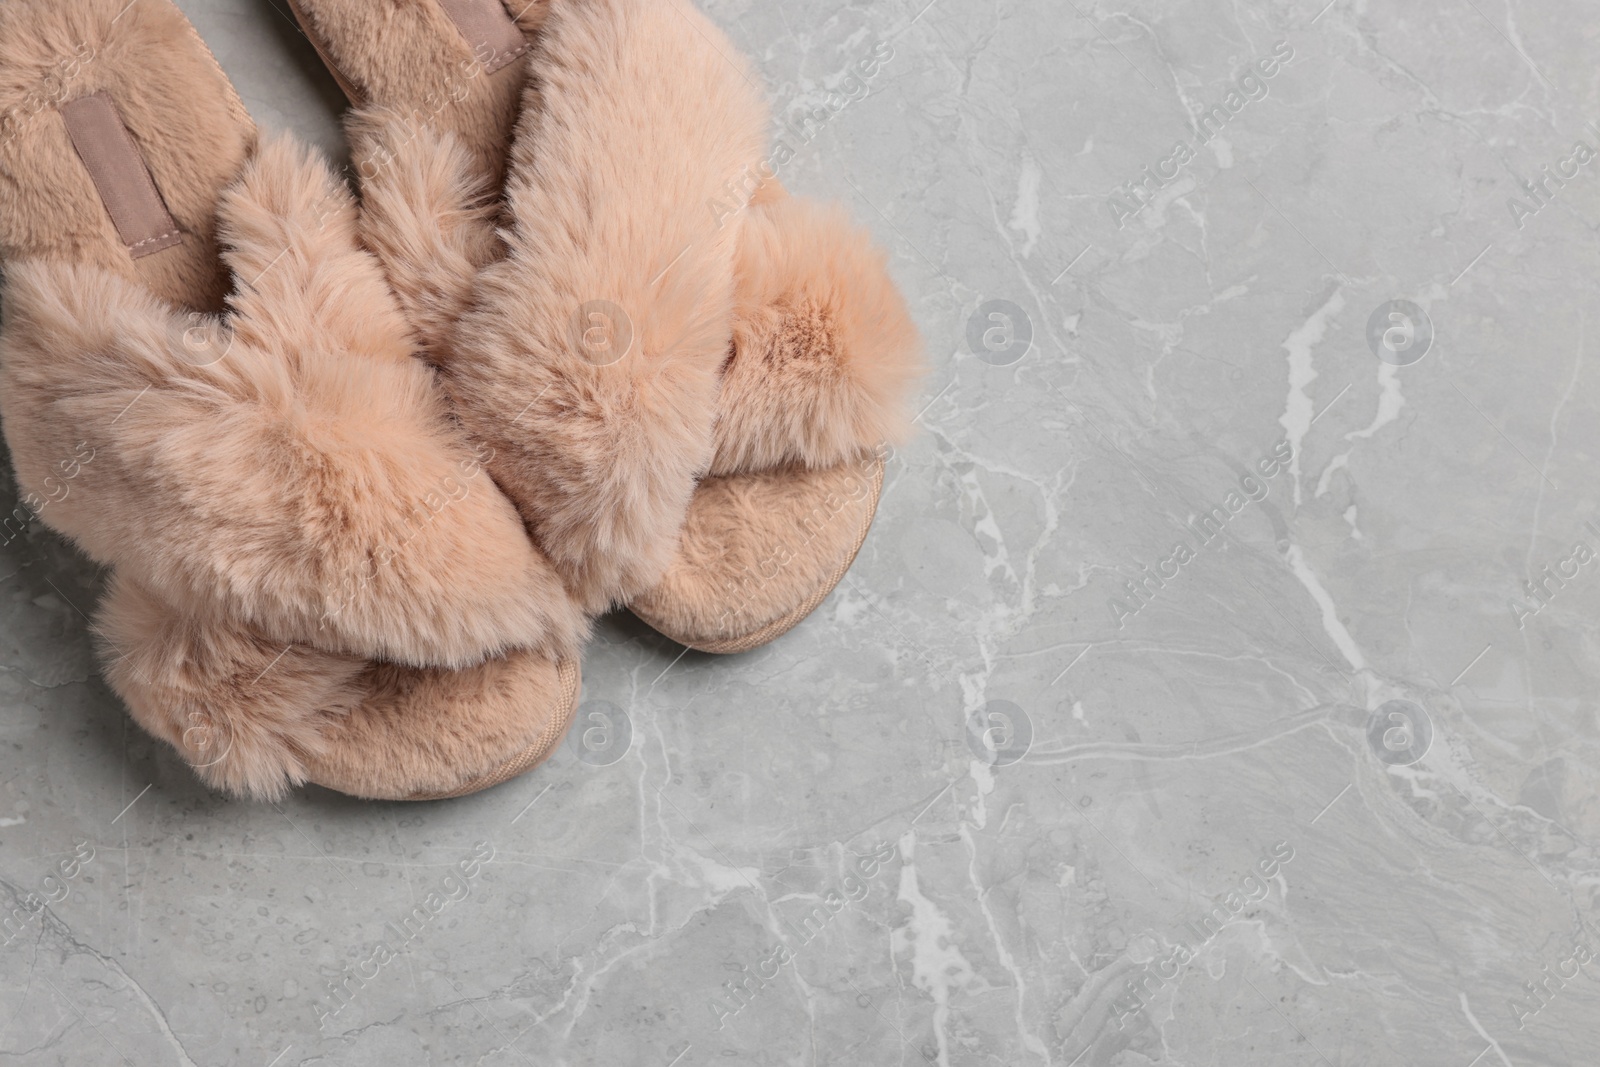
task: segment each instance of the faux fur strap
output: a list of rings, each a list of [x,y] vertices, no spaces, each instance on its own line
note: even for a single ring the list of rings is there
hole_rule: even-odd
[[[886,443],[899,443],[909,431],[908,393],[922,373],[922,344],[906,303],[889,274],[885,254],[837,208],[793,197],[774,197],[753,202],[741,218],[732,352],[723,376],[712,475],[761,471],[793,464],[818,469],[854,460]]]

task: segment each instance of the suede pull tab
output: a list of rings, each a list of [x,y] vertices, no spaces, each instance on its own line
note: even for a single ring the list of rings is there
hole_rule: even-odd
[[[472,47],[474,54],[488,74],[500,69],[528,50],[528,43],[500,0],[438,0],[441,6],[462,36]]]
[[[156,188],[142,155],[122,121],[108,92],[99,91],[62,104],[60,110],[73,146],[89,174],[103,204],[131,257],[137,259],[182,242],[182,234]]]

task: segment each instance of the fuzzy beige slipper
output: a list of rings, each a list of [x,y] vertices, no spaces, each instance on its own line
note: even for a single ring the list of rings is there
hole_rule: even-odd
[[[144,727],[174,744],[208,781],[235,792],[267,797],[308,779],[373,797],[448,794],[498,779],[547,751],[571,716],[582,617],[471,449],[458,433],[373,258],[357,246],[354,203],[322,164],[287,143],[257,148],[256,132],[225,77],[171,0],[84,0],[67,6],[21,1],[0,6],[0,254],[7,270],[0,352],[0,413],[24,498],[15,518],[43,520],[117,572],[98,618],[109,678]]]
[[[524,7],[517,21],[495,0],[414,0],[378,14],[355,0],[296,0],[306,29],[366,106],[350,123],[356,167],[363,177],[364,231],[434,358],[472,436],[495,453],[493,471],[585,610],[624,603],[666,635],[705,651],[739,651],[778,636],[810,612],[839,581],[865,537],[882,484],[881,443],[905,432],[904,396],[919,367],[917,333],[877,251],[835,213],[788,197],[764,175],[766,113],[749,69],[722,34],[689,6],[666,0],[586,0]],[[487,200],[516,62],[477,63],[476,56],[511,56],[514,30],[532,44],[524,61],[531,76],[513,138],[502,201]],[[474,71],[445,92],[402,73]]]

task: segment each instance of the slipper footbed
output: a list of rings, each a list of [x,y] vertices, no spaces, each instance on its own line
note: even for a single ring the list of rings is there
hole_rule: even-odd
[[[120,0],[75,0],[71,3],[18,2],[0,5],[0,262],[47,258],[100,267],[134,281],[158,299],[198,310],[220,310],[228,286],[219,268],[214,234],[217,191],[236,176],[256,148],[256,132],[235,92],[185,19],[170,3]],[[147,165],[163,176],[160,196],[185,240],[157,255],[135,258],[123,243],[67,133],[59,107],[73,99],[109,90]],[[168,85],[205,87],[202,93],[171,93]],[[151,56],[162,56],[159,78],[151,76]]]
[[[651,626],[690,647],[709,652],[742,652],[780,636],[816,607],[842,578],[865,539],[881,492],[884,458],[874,453],[824,468],[789,467],[729,477],[710,477],[701,482],[682,532],[678,550],[661,582],[630,604],[630,609]]]

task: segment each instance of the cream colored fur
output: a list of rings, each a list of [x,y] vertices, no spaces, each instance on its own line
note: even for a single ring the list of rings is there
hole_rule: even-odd
[[[62,459],[91,451],[63,497],[41,515],[95,558],[196,616],[230,613],[274,641],[425,665],[467,665],[516,646],[573,654],[585,623],[450,419],[427,366],[412,357],[409,333],[371,255],[357,249],[354,205],[325,165],[286,143],[268,144],[219,208],[227,259],[242,284],[232,299],[231,339],[214,323],[197,324],[119,277],[91,268],[55,263],[15,264],[8,269],[7,312],[0,344],[0,409],[20,483],[42,498]],[[211,340],[197,351],[190,343],[197,329]]]
[[[513,222],[507,236],[511,256],[481,274],[482,301],[460,321],[450,368],[451,387],[478,433],[505,455],[501,479],[580,603],[592,611],[623,602],[655,582],[667,564],[698,476],[709,465],[719,370],[731,337],[733,229],[711,229],[706,205],[762,158],[765,111],[747,67],[717,28],[691,7],[658,0],[593,0],[553,7],[531,62],[538,99],[526,100],[513,146],[505,195]],[[621,360],[598,367],[580,349],[580,309],[598,300],[619,308],[632,341]],[[521,389],[509,395],[501,386],[510,372],[521,371]]]

